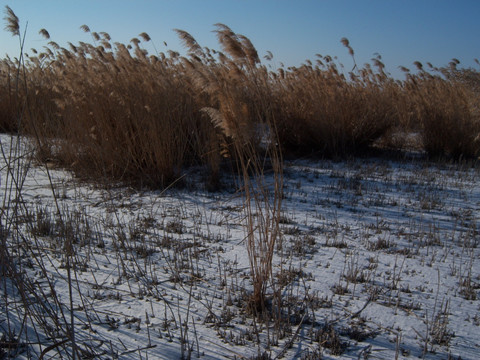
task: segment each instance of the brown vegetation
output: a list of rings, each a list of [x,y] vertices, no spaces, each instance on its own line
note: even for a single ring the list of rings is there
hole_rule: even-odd
[[[318,55],[315,64],[308,60],[303,66],[270,70],[263,64],[250,40],[222,24],[216,24],[216,31],[222,52],[201,47],[191,35],[181,29],[176,31],[189,52],[184,58],[175,51],[150,55],[142,45],[151,40],[148,34],[142,33],[127,45],[113,42],[109,34],[93,32],[85,24],[81,29],[92,34],[93,43],[69,44],[68,50],[50,40],[42,53],[32,48],[33,56],[20,56],[20,60],[7,58],[0,64],[0,128],[4,131],[20,130],[35,137],[42,159],[53,159],[74,170],[79,176],[121,180],[154,187],[166,186],[180,177],[184,168],[193,165],[204,165],[208,170],[210,185],[218,184],[222,159],[229,156],[237,162],[239,154],[234,148],[250,149],[241,156],[251,157],[262,148],[267,138],[274,133],[274,142],[284,154],[331,156],[354,155],[377,144],[401,149],[405,146],[394,134],[419,133],[423,143],[419,145],[431,156],[462,158],[477,158],[480,151],[478,137],[480,132],[478,103],[479,71],[472,69],[457,69],[458,60],[454,60],[448,67],[426,71],[417,61],[418,73],[412,74],[407,68],[405,80],[396,80],[387,73],[380,57],[372,59],[372,63],[346,73],[332,57]],[[8,30],[19,36],[14,15],[7,12]],[[342,42],[354,60],[354,51],[345,37]],[[49,40],[48,30],[41,29],[40,34]]]

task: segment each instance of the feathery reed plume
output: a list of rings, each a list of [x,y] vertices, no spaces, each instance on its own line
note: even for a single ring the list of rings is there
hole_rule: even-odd
[[[190,53],[198,55],[201,55],[203,52],[200,46],[197,42],[192,35],[185,31],[180,29],[174,29],[174,30],[177,34],[182,42],[183,46],[187,47]]]
[[[235,133],[231,131],[231,130],[225,118],[222,113],[218,110],[214,108],[208,107],[206,107],[201,109],[201,111],[207,114],[210,118],[212,123],[215,127],[220,129],[227,137],[235,137]]]
[[[90,32],[90,28],[88,26],[84,24],[85,25],[80,26],[81,31],[82,30],[86,33]]]
[[[143,32],[140,34],[139,35],[145,42],[149,42],[151,39],[149,35],[145,32]]]
[[[237,35],[237,36],[241,43],[243,50],[246,55],[249,62],[252,67],[261,62],[260,61],[257,51],[249,39],[243,35]]]
[[[19,19],[15,14],[11,8],[7,5],[5,8],[5,12],[6,16],[5,15],[4,19],[7,23],[5,27],[5,30],[9,31],[13,36],[18,36],[20,35],[19,30],[20,29],[19,24]]]
[[[110,35],[108,33],[104,32],[100,32],[100,35],[102,35],[103,39],[107,41],[110,41],[111,39]]]
[[[418,61],[414,61],[413,63],[419,71],[423,70],[423,65],[422,63]]]
[[[217,38],[223,49],[227,53],[235,59],[240,61],[245,59],[246,55],[244,51],[243,47],[236,34],[227,26],[220,23],[214,24],[218,29],[213,31],[217,34]]]
[[[48,31],[46,29],[42,28],[39,32],[39,34],[43,36],[46,39],[50,39],[50,35]]]
[[[48,42],[48,44],[49,45],[56,50],[59,50],[60,48],[60,47],[56,42],[52,41]]]
[[[378,58],[373,58],[372,61],[375,66],[380,70],[381,70],[382,72],[385,67],[384,63],[377,57]]]
[[[340,40],[341,42],[345,47],[349,47],[349,40],[346,38],[344,37]]]
[[[180,53],[176,51],[170,50],[167,51],[167,52],[170,58],[175,59],[177,59],[180,55]]]
[[[344,38],[341,39],[341,43],[348,49],[349,53],[353,58],[354,55],[354,51],[352,47],[350,46],[349,41],[348,39],[344,37]]]
[[[54,54],[53,53],[51,49],[47,47],[44,46],[45,52],[46,50],[46,55],[52,57],[53,57]]]
[[[267,61],[271,61],[273,58],[273,53],[272,55],[271,51],[267,51],[266,55],[264,57]]]
[[[141,41],[137,38],[133,38],[129,41],[135,45],[135,47],[138,47],[140,42]]]
[[[102,40],[101,43],[102,46],[107,49],[111,49],[112,47],[110,43],[111,42],[105,41],[107,40]]]

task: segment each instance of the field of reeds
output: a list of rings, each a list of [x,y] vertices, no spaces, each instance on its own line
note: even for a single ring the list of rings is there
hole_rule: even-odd
[[[205,49],[186,31],[175,30],[185,46],[186,55],[174,52],[148,54],[145,43],[154,41],[144,32],[125,45],[112,41],[109,34],[81,27],[92,36],[92,42],[58,46],[42,28],[45,44],[41,51],[22,48],[25,39],[14,11],[6,7],[7,30],[20,40],[19,58],[5,58],[0,65],[0,133],[0,166],[2,205],[0,212],[0,359],[259,359],[418,358],[474,359],[477,352],[480,302],[479,235],[480,173],[476,161],[480,155],[479,70],[461,68],[458,59],[441,68],[416,62],[401,81],[387,74],[379,56],[348,72],[328,54],[298,67],[269,67],[273,54],[260,57],[250,40],[222,24],[214,25],[221,50]],[[340,40],[355,62],[354,50],[346,38]]]
[[[273,55],[268,53],[262,61],[251,41],[222,24],[215,24],[220,50],[204,48],[186,31],[176,30],[186,49],[185,57],[174,51],[149,54],[143,44],[153,41],[145,32],[125,44],[112,41],[108,33],[91,31],[85,24],[82,29],[92,35],[92,43],[70,43],[65,49],[49,38],[48,30],[39,30],[46,40],[42,50],[23,49],[19,58],[5,58],[0,65],[0,129],[4,131],[18,130],[35,138],[39,157],[56,162],[73,170],[81,177],[116,179],[154,187],[165,187],[180,177],[185,168],[199,165],[205,167],[205,174],[211,185],[218,184],[222,166],[235,159],[235,142],[246,143],[259,152],[266,137],[275,142],[285,156],[346,157],[375,149],[404,150],[409,147],[426,152],[430,157],[475,158],[479,156],[479,92],[480,74],[477,69],[462,69],[455,58],[448,66],[440,68],[414,63],[415,72],[404,68],[405,77],[402,81],[389,76],[379,56],[370,64],[360,65],[348,72],[330,56],[319,55],[299,67],[271,68],[269,62]],[[342,41],[355,62],[354,50],[345,37]],[[18,22],[9,29],[18,37]]]

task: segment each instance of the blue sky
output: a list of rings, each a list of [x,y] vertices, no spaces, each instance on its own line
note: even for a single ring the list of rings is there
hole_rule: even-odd
[[[316,54],[336,56],[348,71],[354,64],[339,40],[343,37],[347,37],[355,51],[356,62],[361,65],[369,61],[378,52],[390,72],[395,75],[399,74],[397,67],[401,65],[412,68],[413,61],[430,62],[437,66],[446,65],[454,57],[460,60],[463,66],[476,66],[473,58],[480,58],[480,0],[472,0],[300,0],[129,0],[44,0],[19,0],[15,1],[1,1],[2,11],[8,4],[20,19],[22,30],[28,23],[26,53],[32,47],[40,50],[47,43],[37,32],[42,28],[48,29],[52,40],[65,47],[68,41],[75,43],[93,40],[79,28],[86,23],[93,31],[110,33],[113,41],[128,43],[130,39],[145,31],[150,35],[158,51],[173,50],[181,52],[182,48],[173,29],[178,28],[190,32],[201,45],[216,49],[220,48],[215,37],[213,24],[220,22],[250,38],[262,57],[268,49],[274,56],[274,65],[298,66],[308,59],[314,60]],[[18,56],[18,40],[2,29],[0,35],[0,58],[7,53],[11,56]],[[145,44],[146,49],[154,53],[152,44]]]

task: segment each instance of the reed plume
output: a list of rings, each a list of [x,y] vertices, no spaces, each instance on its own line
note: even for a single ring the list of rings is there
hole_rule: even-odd
[[[7,5],[5,8],[5,15],[4,19],[6,22],[5,30],[9,32],[14,36],[18,36],[20,35],[19,30],[20,30],[19,23],[19,19],[15,14],[11,8]]]
[[[246,57],[246,54],[243,47],[241,42],[238,38],[236,34],[227,26],[220,23],[214,25],[218,28],[214,31],[216,34],[219,42],[223,50],[228,54],[236,61],[243,62]]]
[[[50,39],[50,35],[48,31],[46,29],[42,28],[39,32],[39,34],[43,36],[46,39]]]
[[[188,48],[189,52],[198,56],[203,54],[202,48],[201,47],[194,38],[194,37],[187,32],[183,30],[178,29],[174,29],[175,33],[176,32],[180,39],[183,45]]]
[[[86,25],[85,24],[81,26],[80,25],[80,29],[86,33],[89,33],[90,32],[90,28]]]

